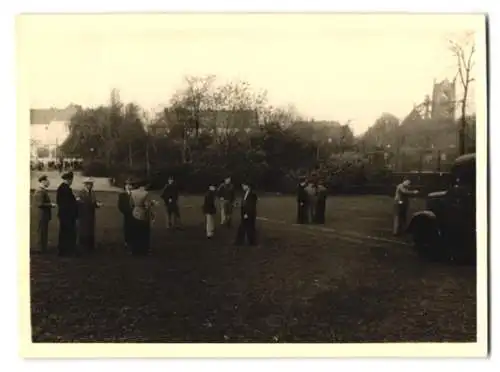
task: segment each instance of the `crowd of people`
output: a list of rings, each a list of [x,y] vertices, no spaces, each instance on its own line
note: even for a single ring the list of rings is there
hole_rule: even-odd
[[[76,159],[70,158],[72,159],[61,159],[44,161],[38,160],[30,160],[30,169],[33,171],[37,170],[38,171],[58,171],[61,173],[70,169],[75,170],[81,170],[84,162],[80,159]]]
[[[35,203],[38,210],[38,232],[40,253],[46,253],[48,248],[48,234],[49,224],[52,218],[52,209],[58,207],[59,234],[57,247],[59,256],[72,256],[83,253],[92,253],[95,248],[96,211],[103,204],[96,200],[92,177],[85,179],[83,189],[74,194],[71,186],[75,177],[72,171],[61,174],[62,181],[56,192],[56,203],[52,203],[48,191],[51,182],[45,174],[39,177],[39,186],[34,195]],[[123,235],[125,248],[137,257],[150,254],[150,245],[151,225],[156,221],[156,207],[159,203],[150,196],[144,181],[130,178],[125,183],[124,190],[118,194],[117,207],[123,218]],[[213,238],[215,231],[215,219],[218,203],[221,210],[221,223],[229,229],[231,226],[233,207],[237,205],[235,201],[235,188],[229,176],[220,186],[210,184],[204,198],[201,208],[205,218],[206,237]],[[234,244],[239,246],[247,241],[249,245],[256,245],[257,196],[250,182],[243,182],[242,186],[243,194],[240,204],[241,213],[241,221],[236,233]],[[176,229],[181,227],[181,220],[179,204],[179,189],[173,177],[169,178],[160,195],[165,207],[167,229]]]
[[[310,223],[319,224],[325,224],[326,203],[328,192],[322,181],[318,181],[303,179],[301,179],[297,191],[297,224],[304,224]]]
[[[40,252],[47,252],[49,222],[52,217],[52,209],[58,207],[59,232],[58,253],[62,256],[69,256],[84,252],[91,253],[95,248],[96,210],[103,205],[96,198],[91,177],[84,180],[84,188],[75,194],[71,187],[74,177],[73,171],[61,174],[62,182],[57,189],[56,204],[52,203],[48,192],[49,180],[45,174],[39,178],[40,187],[35,191],[35,202],[38,209],[38,231]],[[209,183],[201,208],[205,218],[205,233],[209,240],[215,235],[217,209],[220,208],[220,224],[228,229],[232,226],[233,211],[234,207],[240,206],[240,223],[235,236],[234,244],[241,245],[246,241],[250,245],[257,245],[256,223],[258,198],[250,182],[243,182],[241,186],[243,193],[240,203],[236,201],[236,188],[232,182],[229,176],[219,185]],[[124,190],[118,194],[117,207],[123,218],[123,231],[124,245],[133,255],[141,256],[150,254],[151,225],[156,219],[156,207],[159,203],[152,198],[147,190],[147,183],[136,179],[128,179],[125,183]],[[297,189],[297,224],[324,224],[328,191],[322,181],[301,179]],[[165,210],[166,229],[177,229],[181,227],[181,217],[179,205],[179,189],[173,177],[169,177],[167,183],[160,194]],[[409,189],[410,181],[406,179],[397,186],[394,198],[394,235],[400,234],[406,224],[406,218],[408,211],[409,197],[418,193]]]
[[[58,252],[60,256],[70,256],[76,254],[77,250],[77,238],[82,249],[87,252],[93,252],[95,245],[95,239],[96,209],[101,207],[103,204],[96,200],[96,196],[93,188],[93,180],[90,178],[84,180],[84,187],[75,195],[71,187],[75,175],[71,171],[61,174],[62,182],[57,189],[56,196],[56,203],[52,203],[48,191],[50,184],[49,178],[45,175],[39,177],[39,187],[35,192],[34,197],[38,212],[38,232],[40,252],[46,254],[48,247],[48,234],[49,224],[52,218],[52,209],[57,207],[58,211],[57,215],[59,223]]]

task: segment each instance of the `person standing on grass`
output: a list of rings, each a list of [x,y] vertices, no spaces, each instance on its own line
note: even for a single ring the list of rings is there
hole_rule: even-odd
[[[58,250],[59,256],[72,256],[76,254],[77,226],[76,227],[78,216],[78,204],[71,188],[73,182],[74,176],[73,172],[67,172],[62,174],[63,181],[57,189],[56,197],[56,201],[58,209],[59,229],[59,233]]]
[[[144,256],[150,253],[150,235],[151,223],[154,219],[154,215],[152,208],[156,203],[151,198],[144,184],[135,183],[131,192],[132,218],[133,231],[132,248],[132,254],[136,256]]]
[[[40,253],[46,253],[48,249],[48,233],[49,223],[52,217],[52,210],[56,205],[52,203],[50,197],[48,193],[48,188],[50,184],[47,175],[43,175],[38,178],[39,184],[39,188],[35,192],[34,197],[36,206],[38,210],[38,233]]]
[[[174,179],[171,175],[161,193],[161,197],[164,202],[166,210],[167,222],[167,228],[172,228],[177,227],[180,223],[180,213],[178,204],[179,192],[178,187],[174,180]]]
[[[88,178],[83,181],[84,187],[79,193],[77,199],[79,206],[79,218],[78,223],[79,231],[79,242],[83,251],[90,253],[95,250],[95,236],[96,214],[96,209],[101,207],[103,205],[96,200],[96,196],[93,187],[94,182],[92,178]]]
[[[316,209],[318,200],[317,193],[317,188],[315,184],[311,181],[309,181],[309,182],[305,190],[306,190],[308,203],[308,218],[309,222],[314,223],[316,219]]]
[[[393,234],[396,236],[401,234],[402,230],[406,228],[406,223],[409,205],[409,197],[413,196],[418,194],[418,191],[409,189],[411,182],[408,178],[405,178],[401,184],[397,185],[394,198],[394,207],[393,230]]]
[[[306,191],[306,179],[301,179],[299,184],[297,188],[297,224],[307,224],[308,220],[308,195]]]
[[[235,244],[240,245],[244,243],[245,237],[248,241],[249,245],[256,245],[256,225],[257,203],[258,198],[252,187],[250,183],[247,182],[242,184],[242,188],[244,193],[241,202],[241,221],[237,233]]]
[[[217,191],[219,198],[220,202],[221,218],[221,224],[225,225],[230,229],[232,221],[233,208],[235,200],[235,190],[233,185],[231,181],[231,177],[226,177],[223,183],[219,186]]]
[[[133,232],[133,224],[131,223],[132,215],[131,190],[132,189],[131,184],[132,183],[131,179],[127,179],[124,186],[124,190],[119,194],[118,199],[118,208],[123,217],[123,231],[125,247],[126,249],[130,249],[132,240]]]
[[[317,196],[316,217],[316,221],[314,221],[318,224],[324,224],[325,222],[326,203],[328,191],[327,190],[323,183],[323,182],[320,181],[317,186]]]
[[[216,207],[215,203],[216,195],[216,188],[214,185],[210,185],[206,194],[205,193],[203,208],[203,212],[205,216],[206,224],[206,234],[209,239],[213,237],[215,230],[215,223]]]

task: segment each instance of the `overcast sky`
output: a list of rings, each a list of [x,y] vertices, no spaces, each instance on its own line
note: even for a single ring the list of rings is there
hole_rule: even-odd
[[[456,70],[455,61],[447,48],[447,39],[477,27],[479,18],[450,16],[396,16],[270,15],[264,16],[236,15],[159,15],[137,16],[25,16],[18,21],[21,64],[31,108],[64,107],[71,102],[83,105],[96,105],[107,102],[111,88],[119,88],[123,102],[133,101],[150,110],[168,102],[171,96],[182,84],[184,75],[216,74],[221,82],[230,79],[245,79],[256,89],[266,89],[271,103],[275,105],[294,104],[300,113],[319,120],[351,121],[356,134],[363,132],[384,111],[402,118],[432,90],[433,78],[453,78]]]

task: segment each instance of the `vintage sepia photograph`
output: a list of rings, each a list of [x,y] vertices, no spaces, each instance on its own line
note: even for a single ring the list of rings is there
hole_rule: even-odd
[[[437,353],[440,346],[470,346],[474,355],[485,355],[487,346],[487,115],[486,17],[482,15],[394,14],[247,14],[223,14],[19,15],[16,22],[17,46],[19,123],[25,130],[26,153],[21,167],[29,171],[29,205],[26,220],[26,245],[20,248],[20,289],[26,314],[22,332],[26,354],[48,355],[48,348],[62,344],[95,345],[85,356],[104,355],[104,344],[225,345],[229,344],[260,345],[272,356],[274,344],[299,344],[298,349],[320,345],[386,345],[386,356],[393,345],[427,345]]]

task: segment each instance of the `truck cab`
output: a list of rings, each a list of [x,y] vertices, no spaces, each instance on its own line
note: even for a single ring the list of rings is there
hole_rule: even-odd
[[[409,223],[407,231],[413,238],[414,247],[421,258],[428,260],[453,261],[464,263],[475,263],[476,257],[476,161],[475,154],[467,154],[456,159],[451,169],[449,180],[450,181],[445,190],[438,191],[429,193],[426,198],[426,208],[414,214]]]

